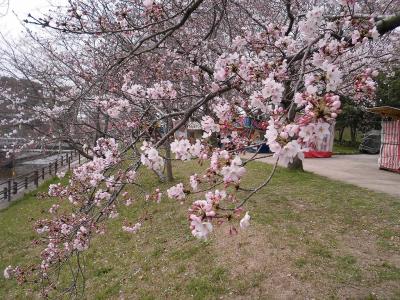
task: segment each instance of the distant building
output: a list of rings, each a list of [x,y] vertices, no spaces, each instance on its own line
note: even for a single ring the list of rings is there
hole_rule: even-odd
[[[203,131],[200,122],[196,121],[189,121],[186,126],[181,127],[178,131],[175,132],[175,138],[179,139],[182,138],[193,140],[200,139],[203,133]],[[173,124],[176,125],[178,121]]]

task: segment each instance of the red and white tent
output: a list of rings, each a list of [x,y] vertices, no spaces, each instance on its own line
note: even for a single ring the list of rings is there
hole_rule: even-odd
[[[378,107],[369,109],[369,111],[375,113],[380,114],[383,118],[382,122],[381,143],[379,162],[380,169],[390,170],[391,171],[400,173],[400,109],[385,106],[383,107]]]

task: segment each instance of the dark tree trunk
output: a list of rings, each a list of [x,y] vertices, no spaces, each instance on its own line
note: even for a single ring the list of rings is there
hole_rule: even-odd
[[[170,183],[171,182],[174,180],[173,175],[172,165],[171,156],[171,150],[169,141],[168,139],[165,145],[166,153],[166,167],[167,179]]]
[[[339,129],[339,143],[342,143],[343,141],[343,136],[345,129],[345,127],[343,127]]]
[[[301,159],[300,159],[296,156],[295,158],[294,156],[292,163],[289,163],[287,167],[288,169],[293,170],[297,170],[304,171],[303,167],[303,163]],[[288,117],[289,121],[294,122],[296,115],[296,109],[297,105],[294,102],[290,101],[284,106],[291,105],[289,106]],[[288,81],[285,85],[285,93],[287,96],[290,92],[290,84]]]
[[[304,171],[303,166],[303,161],[296,156],[293,160],[293,162],[288,164],[288,169],[293,170],[295,170]]]
[[[172,159],[170,144],[170,138],[168,138],[165,143],[166,157],[166,167],[167,179],[170,183],[171,182],[174,180],[173,175],[172,164],[171,157]],[[171,123],[169,119],[167,121],[167,133],[171,128]]]
[[[351,141],[352,145],[355,145],[356,144],[357,132],[357,127],[353,126],[351,126]]]
[[[96,145],[96,141],[101,137],[100,134],[101,130],[100,121],[100,108],[98,108],[96,113],[95,120],[96,127],[96,131],[94,139],[93,145]]]

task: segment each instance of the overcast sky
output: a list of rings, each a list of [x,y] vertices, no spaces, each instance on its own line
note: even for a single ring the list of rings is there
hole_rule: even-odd
[[[18,37],[23,29],[23,28],[20,22],[27,17],[28,13],[35,15],[40,15],[40,12],[48,12],[51,3],[56,4],[61,4],[65,3],[65,0],[9,0],[9,6],[7,14],[3,16],[7,10],[4,6],[0,8],[0,15],[3,17],[0,17],[0,32],[8,37]],[[0,0],[0,4],[6,2],[6,0]],[[17,16],[16,18],[15,13]]]

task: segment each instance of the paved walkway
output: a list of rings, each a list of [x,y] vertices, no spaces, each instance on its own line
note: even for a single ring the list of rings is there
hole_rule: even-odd
[[[333,179],[349,183],[372,190],[389,194],[400,198],[400,174],[394,173],[388,171],[380,170],[378,166],[378,155],[371,155],[361,154],[359,155],[336,155],[331,158],[321,158],[305,159],[303,165],[305,170]],[[275,161],[271,158],[264,158],[260,160],[268,163],[272,163]]]

